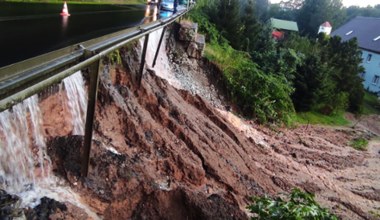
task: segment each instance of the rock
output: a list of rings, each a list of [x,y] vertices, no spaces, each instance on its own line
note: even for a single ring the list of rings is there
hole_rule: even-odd
[[[204,35],[198,34],[196,34],[194,41],[190,43],[187,49],[187,53],[189,57],[199,59],[203,56],[203,54],[205,46],[205,39]]]
[[[202,55],[205,47],[206,42],[205,40],[205,36],[201,34],[199,34],[197,33],[195,37],[195,40],[194,41],[197,45],[199,50],[202,51]]]
[[[40,204],[33,209],[29,209],[26,213],[27,215],[27,219],[51,219],[50,215],[51,215],[57,212],[63,212],[67,211],[67,209],[66,205],[57,201],[56,200],[45,197],[43,197]]]
[[[195,42],[191,42],[188,47],[187,52],[187,53],[189,56],[190,57],[198,59],[201,57],[201,53],[200,55],[199,52],[197,44]]]
[[[19,197],[15,195],[11,195],[9,194],[5,191],[1,189],[0,190],[0,219],[9,220],[16,218],[21,218],[25,215],[20,207],[20,205],[21,201]]]
[[[190,42],[194,40],[197,33],[198,25],[197,23],[194,23],[190,21],[182,21],[180,24],[179,36],[179,40],[183,41]]]

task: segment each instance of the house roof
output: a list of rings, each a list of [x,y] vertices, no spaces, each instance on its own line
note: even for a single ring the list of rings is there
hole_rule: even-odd
[[[297,31],[298,33],[298,26],[296,22],[292,21],[284,20],[273,18],[270,19],[272,27],[276,29],[279,29],[293,31]]]
[[[380,18],[364,17],[358,16],[342,26],[336,30],[330,35],[335,36],[340,36],[344,42],[356,37],[360,48],[374,52],[380,53]]]
[[[325,22],[320,26],[326,27],[330,27],[331,28],[332,27],[330,23],[327,21]]]

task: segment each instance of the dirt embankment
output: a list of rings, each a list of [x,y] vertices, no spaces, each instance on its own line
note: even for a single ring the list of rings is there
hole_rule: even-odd
[[[231,113],[216,108],[196,93],[177,89],[151,71],[145,73],[140,87],[136,86],[132,74],[135,70],[138,54],[136,50],[121,52],[125,65],[114,68],[106,67],[101,79],[95,126],[96,134],[91,157],[89,175],[86,179],[79,178],[81,137],[71,136],[52,138],[49,145],[49,151],[56,172],[67,179],[74,189],[82,195],[83,200],[105,219],[247,219],[245,208],[251,196],[268,194],[273,195],[298,187],[317,194],[317,200],[345,219],[374,219],[380,208],[379,194],[380,186],[379,143],[371,143],[369,152],[359,152],[348,146],[351,140],[359,136],[367,137],[371,136],[367,131],[345,128],[339,129],[315,126],[300,126],[294,129],[271,129],[243,120]],[[199,61],[192,60],[192,65],[199,65]]]

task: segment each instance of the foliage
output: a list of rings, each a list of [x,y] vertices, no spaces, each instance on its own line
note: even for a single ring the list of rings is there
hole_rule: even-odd
[[[222,12],[216,12],[208,6],[204,6],[206,7],[195,10],[189,15],[192,20],[198,23],[199,31],[206,34],[208,42],[205,53],[206,58],[207,58],[219,66],[223,73],[224,79],[231,97],[240,108],[244,115],[256,118],[260,122],[282,122],[287,123],[294,112],[294,108],[289,95],[294,91],[284,74],[275,74],[266,70],[251,59],[250,53],[239,51],[230,46],[224,37],[231,39],[227,33],[227,25],[222,28],[220,24],[229,20],[220,18]],[[248,52],[261,48],[261,51],[268,51],[270,46],[271,49],[269,53],[275,53],[275,48],[273,40],[271,39],[269,30],[265,32],[260,31],[261,28],[254,15],[253,1],[247,4],[243,15],[239,24],[239,31],[244,40],[235,40],[235,48],[242,49]],[[221,1],[213,6],[220,8],[225,7],[225,2]],[[213,25],[210,20],[216,21],[216,25]],[[273,55],[273,59],[277,60],[277,55]],[[262,57],[272,55],[265,53]],[[215,17],[211,19],[215,13],[218,18]],[[240,36],[234,32],[233,32],[236,37]],[[256,53],[258,58],[261,55]],[[231,5],[235,2],[231,0]],[[267,58],[263,58],[263,63]],[[282,66],[286,66],[285,62]],[[269,65],[265,66],[269,69]]]
[[[240,11],[240,5],[239,0],[219,0],[214,9],[209,11],[210,16],[209,17],[210,21],[215,24],[220,33],[227,39],[230,41],[231,46],[237,48],[240,46],[243,27],[241,20]]]
[[[363,104],[363,114],[376,114],[380,115],[380,101],[378,97],[374,94],[367,92],[365,92]]]
[[[287,10],[292,9],[294,9],[292,10],[298,9],[302,7],[304,3],[304,0],[282,0],[279,5],[284,8],[289,9]]]
[[[198,23],[199,32],[206,34],[206,41],[209,42],[216,44],[228,44],[227,40],[221,35],[216,27],[216,25],[210,22],[205,12],[201,10],[193,10],[188,14],[188,18],[193,21],[197,23]]]
[[[292,93],[292,89],[287,82],[285,77],[272,74],[267,74],[260,70],[257,65],[250,60],[248,55],[245,53],[237,51],[230,47],[222,47],[218,45],[208,45],[206,52],[206,57],[210,60],[218,64],[222,70],[232,99],[238,104],[243,114],[254,117],[260,122],[282,122],[286,123],[290,122],[290,116],[295,112],[289,95]]]
[[[119,50],[116,50],[107,55],[107,58],[111,64],[121,64],[122,62],[122,60]]]
[[[280,19],[287,20],[295,21],[296,19],[296,10],[285,10],[279,5],[281,4],[271,4],[268,14],[269,17],[274,18]]]
[[[364,7],[366,8],[356,6],[352,6],[346,9],[345,10],[346,16],[345,20],[348,21],[352,19],[357,16],[372,17],[376,17],[380,18],[380,4],[374,7]]]
[[[268,14],[268,9],[270,8],[270,4],[269,0],[255,0],[256,4],[255,3],[256,13],[256,17],[260,20],[264,22],[268,19],[269,19]]]
[[[327,115],[316,112],[298,112],[295,117],[294,120],[295,123],[304,124],[318,124],[336,126],[344,126],[349,125],[349,121],[345,118],[343,113],[339,113],[331,115]]]
[[[352,140],[350,143],[350,144],[354,149],[363,151],[367,150],[368,142],[368,140],[364,138],[359,138]]]
[[[293,85],[295,89],[292,99],[297,111],[313,111],[329,115],[333,115],[343,111],[350,110],[356,113],[360,113],[364,95],[364,91],[359,74],[364,69],[360,66],[361,60],[361,53],[355,40],[344,42],[338,37],[329,38],[322,34],[317,42],[304,37],[292,36],[286,41],[282,43],[282,47],[293,49],[301,60],[296,62],[297,67],[294,73]]]
[[[346,41],[342,42],[341,37],[335,36],[324,40],[321,39],[323,62],[329,63],[329,67],[333,70],[332,78],[336,83],[336,91],[346,93],[348,96],[348,110],[358,113],[362,111],[361,107],[363,102],[364,94],[364,89],[362,85],[362,80],[358,75],[365,70],[361,65],[362,60],[361,53],[356,38]]]
[[[279,197],[272,199],[266,196],[262,197],[257,197],[253,199],[254,203],[247,207],[251,211],[249,212],[256,214],[256,215],[250,219],[283,220],[301,220],[305,219],[332,220],[337,220],[337,217],[329,213],[327,209],[321,207],[315,200],[313,195],[302,191],[296,188],[291,193],[289,199],[283,199]]]
[[[242,32],[242,39],[241,43],[238,47],[239,49],[244,51],[249,52],[255,49],[255,43],[257,40],[258,36],[262,30],[261,31],[261,26],[258,22],[256,18],[255,13],[254,1],[252,0],[248,0],[246,7],[245,5],[244,13],[242,17],[242,23],[243,27]]]
[[[305,0],[303,5],[299,11],[297,18],[297,20],[300,30],[303,35],[307,35],[312,37],[316,37],[319,26],[326,21],[328,21],[336,27],[344,22],[344,14],[342,2],[341,0]]]
[[[320,35],[317,41],[291,34],[283,41],[275,42],[271,36],[272,28],[268,25],[262,24],[258,19],[257,2],[250,0],[245,1],[229,0],[216,1],[212,0],[207,4],[206,0],[200,0],[196,10],[190,13],[190,18],[198,23],[200,32],[206,33],[206,38],[209,43],[205,54],[207,58],[217,64],[223,72],[228,91],[245,115],[254,117],[261,122],[292,122],[291,117],[295,107],[296,111],[321,113],[333,118],[347,110],[359,113],[362,105],[364,93],[359,74],[364,69],[360,66],[361,60],[361,53],[355,40],[344,42],[338,37],[330,38],[324,35]],[[325,9],[329,12],[333,10],[340,11],[342,5],[340,0],[324,0],[317,2],[313,0],[292,0],[281,2],[290,4],[290,11],[298,11],[292,15],[304,20],[317,18],[321,20],[326,19]],[[341,19],[339,12],[334,12],[337,17],[335,21]],[[308,24],[309,28],[318,23]],[[241,1],[246,3],[240,5]]]

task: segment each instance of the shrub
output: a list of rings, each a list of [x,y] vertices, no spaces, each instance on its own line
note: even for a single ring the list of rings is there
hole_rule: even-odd
[[[205,52],[205,57],[219,67],[223,73],[223,78],[227,86],[228,92],[233,101],[237,104],[244,115],[250,117],[254,117],[257,121],[262,123],[271,122],[282,122],[286,124],[290,123],[294,113],[294,109],[290,94],[292,94],[293,89],[286,77],[282,74],[274,74],[270,72],[264,72],[262,67],[252,61],[251,55],[246,52],[236,50],[230,46],[227,40],[220,33],[214,24],[211,23],[207,17],[207,14],[200,10],[193,10],[189,16],[191,20],[198,23],[199,31],[205,33],[208,43]]]
[[[363,138],[359,138],[352,140],[350,143],[350,144],[354,149],[363,151],[366,150],[367,150],[368,142],[369,141]]]
[[[224,79],[228,88],[230,95],[235,103],[238,105],[244,115],[247,116],[256,118],[258,122],[264,123],[269,122],[281,122],[288,124],[292,115],[294,114],[294,108],[290,96],[293,91],[293,89],[288,83],[285,77],[281,75],[277,75],[269,73],[265,73],[259,69],[258,65],[251,61],[248,54],[243,52],[237,51],[226,45],[222,46],[214,44],[209,45],[206,51],[206,57],[220,67],[223,72]]]
[[[321,208],[319,204],[314,200],[314,195],[304,192],[296,188],[291,193],[289,199],[285,200],[279,197],[272,199],[266,196],[254,198],[253,201],[254,203],[247,207],[251,213],[256,215],[250,219],[283,220],[302,220],[306,219],[317,220],[337,220],[337,217],[334,215],[329,213],[327,209]]]

